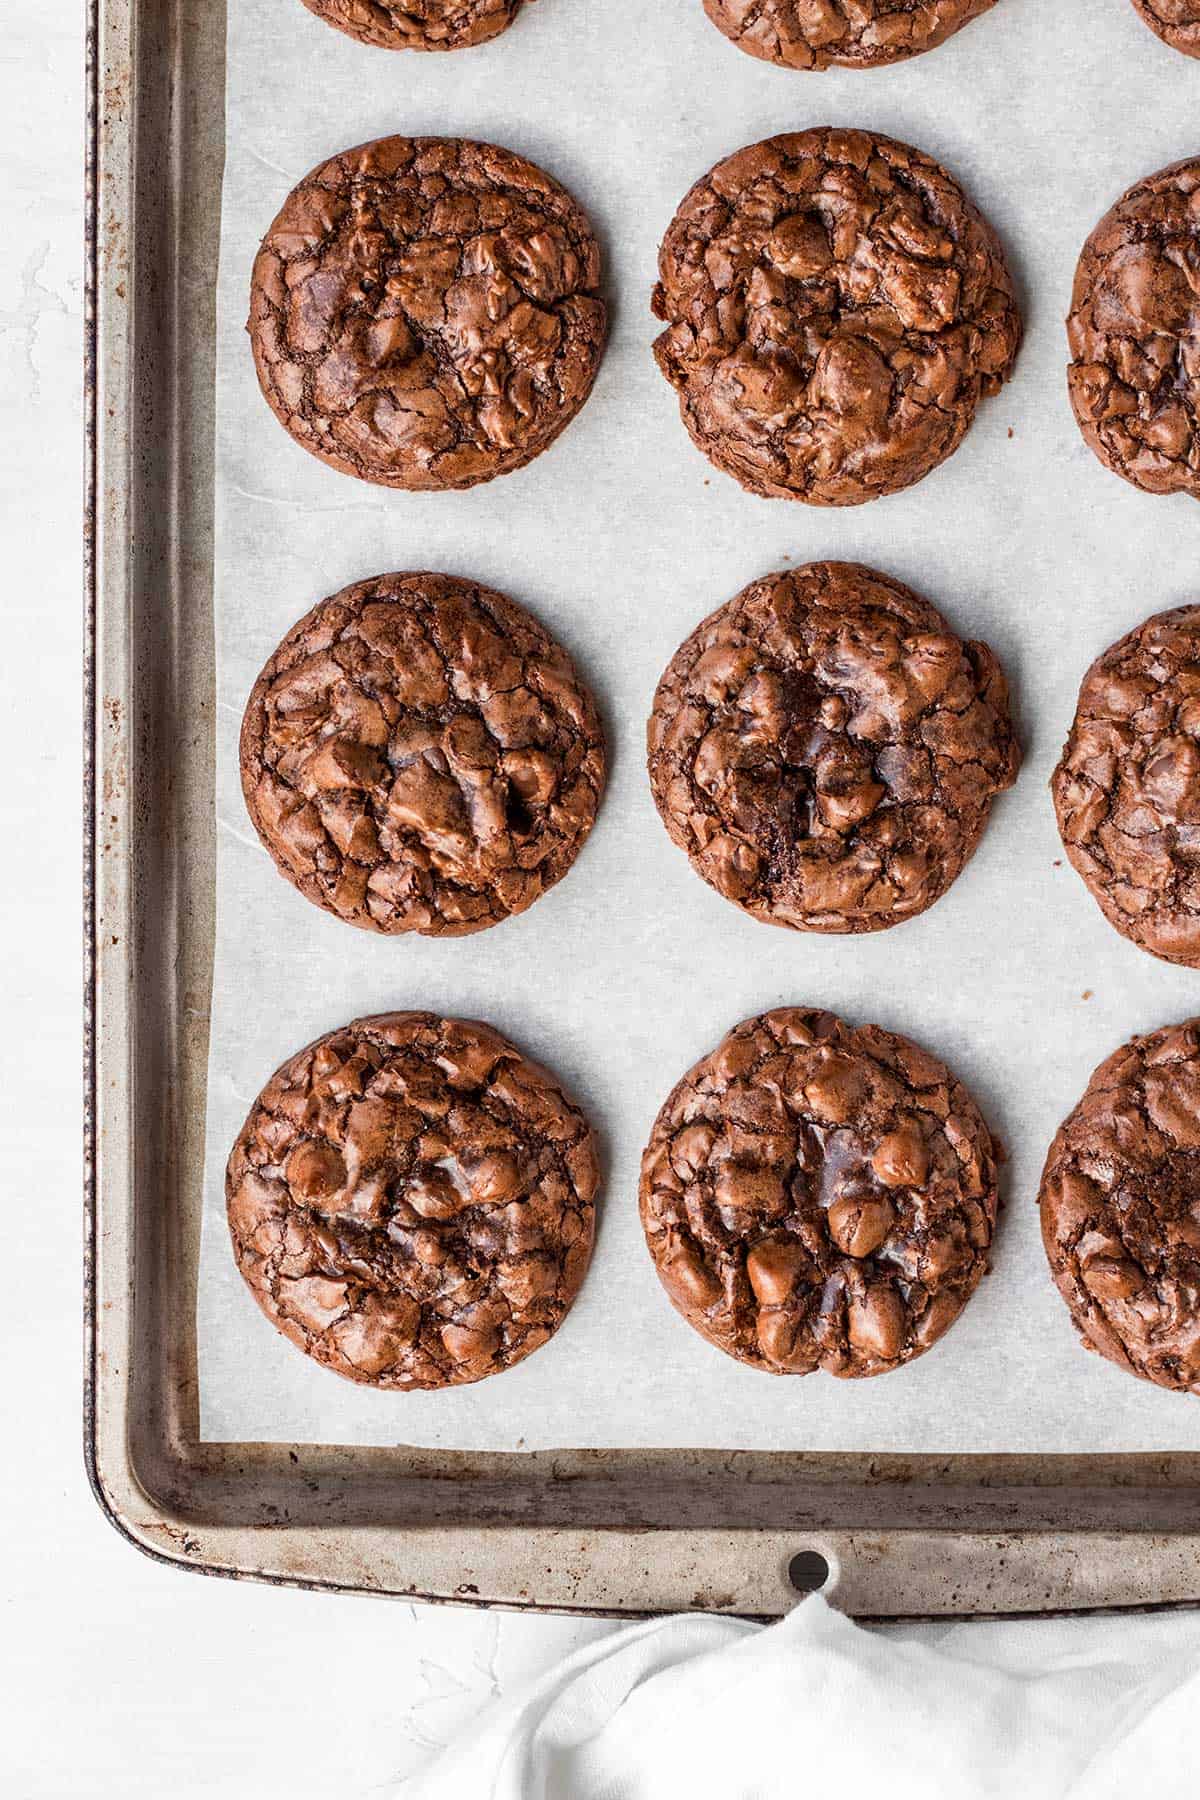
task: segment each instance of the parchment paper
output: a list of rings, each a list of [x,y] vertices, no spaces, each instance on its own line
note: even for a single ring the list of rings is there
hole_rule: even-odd
[[[1200,1402],[1141,1384],[1079,1348],[1039,1246],[1035,1194],[1046,1145],[1098,1062],[1130,1034],[1200,1011],[1200,975],[1158,964],[1112,931],[1063,859],[1046,785],[1090,658],[1147,614],[1200,594],[1200,507],[1142,495],[1102,469],[1082,443],[1065,397],[1063,317],[1078,249],[1103,210],[1135,179],[1200,148],[1200,66],[1162,47],[1123,0],[1006,0],[940,50],[891,71],[788,74],[741,55],[707,23],[699,0],[539,0],[500,41],[447,57],[391,54],[356,46],[291,0],[230,0],[227,157],[219,296],[217,560],[219,904],[198,1318],[203,1436],[468,1448],[693,1446],[890,1451],[1094,1451],[1200,1449]],[[489,1020],[566,1079],[603,1133],[607,1173],[596,1258],[580,1299],[555,1339],[513,1372],[445,1395],[388,1395],[353,1387],[298,1354],[260,1315],[234,1266],[224,1220],[222,1166],[257,1090],[286,1055],[357,1014],[411,1006]],[[869,126],[914,143],[945,161],[1001,232],[1023,291],[1029,331],[1013,383],[989,403],[951,462],[904,495],[836,513],[749,497],[693,450],[652,360],[649,300],[659,239],[687,187],[724,154],[773,132],[824,123]],[[695,877],[656,819],[643,767],[643,726],[658,675],[681,639],[703,615],[763,572],[821,557],[864,560],[909,582],[1002,656],[1016,694],[1027,761],[1018,787],[997,804],[980,853],[948,895],[920,920],[862,939],[784,933],[743,917]],[[670,1309],[646,1255],[635,1210],[638,1159],[657,1108],[678,1076],[740,1018],[781,1003],[818,1004],[916,1036],[965,1079],[1012,1153],[994,1269],[945,1341],[907,1369],[867,1382],[768,1378],[705,1345]],[[576,655],[607,715],[612,781],[593,837],[568,878],[520,918],[465,940],[375,939],[322,914],[279,878],[246,819],[237,773],[237,728],[252,680],[284,631],[316,600],[361,577],[399,568],[441,568],[495,585],[531,607]],[[588,209],[605,247],[614,332],[593,398],[555,446],[525,470],[462,495],[390,494],[325,469],[286,437],[259,396],[244,328],[250,266],[260,236],[295,180],[337,149],[396,131],[476,136],[506,144],[557,174]]]

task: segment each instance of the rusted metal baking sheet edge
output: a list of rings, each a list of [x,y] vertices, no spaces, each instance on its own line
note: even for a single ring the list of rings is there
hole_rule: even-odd
[[[160,1560],[226,1577],[470,1604],[631,1616],[682,1608],[776,1617],[795,1601],[792,1561],[804,1551],[828,1564],[827,1593],[849,1613],[874,1618],[1016,1614],[1188,1604],[1200,1600],[1200,1458],[894,1458],[573,1452],[537,1457],[468,1457],[428,1452],[198,1443],[193,1305],[211,926],[211,565],[211,302],[221,149],[223,4],[168,0],[90,0],[87,290],[88,552],[85,771],[87,930],[86,1456],[99,1504],[129,1541]]]

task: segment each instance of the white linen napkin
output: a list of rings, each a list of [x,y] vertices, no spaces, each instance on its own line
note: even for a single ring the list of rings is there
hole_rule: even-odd
[[[873,1800],[941,1800],[941,1796],[1020,1796],[1020,1800],[1133,1800],[1152,1791],[1156,1800],[1194,1799],[1200,1763],[1200,1614],[862,1629],[814,1595],[770,1628],[700,1614],[635,1624],[582,1649],[525,1692],[497,1704],[463,1740],[400,1790],[406,1800],[754,1800],[869,1793]]]

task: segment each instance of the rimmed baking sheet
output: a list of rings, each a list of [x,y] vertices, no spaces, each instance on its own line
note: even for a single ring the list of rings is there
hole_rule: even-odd
[[[218,900],[198,1322],[201,1438],[498,1449],[706,1446],[800,1450],[1039,1452],[1200,1450],[1200,1408],[1126,1377],[1078,1348],[1041,1256],[1034,1199],[1044,1149],[1096,1063],[1129,1034],[1200,1010],[1200,977],[1153,962],[1109,930],[1063,859],[1045,787],[1084,668],[1098,650],[1149,612],[1195,595],[1200,508],[1141,495],[1106,473],[1081,443],[1065,396],[1062,318],[1081,241],[1130,181],[1196,148],[1197,65],[1165,51],[1122,2],[1005,0],[940,51],[888,72],[787,75],[738,54],[705,20],[698,0],[651,8],[540,0],[502,40],[468,55],[424,58],[370,52],[327,28],[292,0],[231,0],[228,44],[227,145],[218,318],[217,560]],[[306,1361],[263,1321],[232,1266],[220,1180],[228,1148],[261,1082],[296,1047],[357,1013],[411,1005],[489,1019],[568,1080],[604,1135],[607,1169],[597,1256],[581,1298],[554,1342],[513,1373],[453,1394],[390,1396],[353,1388]],[[863,124],[915,143],[945,161],[999,229],[1020,282],[1029,329],[1016,374],[947,465],[907,494],[852,511],[824,512],[750,498],[690,446],[648,349],[657,328],[647,309],[659,237],[688,185],[724,153],[772,132],[817,123]],[[644,1252],[636,1216],[636,1164],[656,1109],[676,1078],[739,1017],[781,1002],[823,1005],[915,1035],[968,1082],[1012,1155],[994,1271],[942,1346],[906,1370],[870,1383],[771,1379],[738,1367],[698,1340],[668,1307]],[[1004,659],[1016,696],[1027,760],[1018,788],[999,802],[978,857],[946,898],[918,922],[854,941],[782,933],[742,918],[694,877],[655,819],[643,770],[643,725],[656,678],[680,639],[710,609],[764,571],[831,555],[873,563],[926,593],[964,635],[985,637]],[[406,567],[439,567],[496,585],[529,606],[567,643],[597,691],[609,732],[611,783],[596,833],[570,876],[523,917],[470,940],[374,940],[320,914],[278,878],[245,818],[236,769],[237,724],[253,677],[285,629],[320,596],[370,573]],[[243,330],[249,268],[258,238],[290,186],[323,156],[375,135],[399,130],[489,137],[541,162],[587,206],[605,245],[614,334],[592,401],[555,447],[523,472],[460,496],[386,494],[323,469],[283,435],[259,395]]]

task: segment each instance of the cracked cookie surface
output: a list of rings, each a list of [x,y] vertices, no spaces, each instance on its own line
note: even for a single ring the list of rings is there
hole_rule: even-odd
[[[314,14],[359,41],[375,47],[429,51],[446,51],[480,44],[499,35],[512,24],[524,0],[303,0],[303,4]]]
[[[764,577],[706,619],[677,651],[658,686],[647,734],[650,780],[656,804],[669,834],[709,885],[759,920],[824,933],[881,930],[924,911],[944,893],[972,855],[983,832],[993,797],[1015,781],[1020,762],[1003,671],[987,645],[959,640],[933,606],[900,583],[856,564],[820,563]]]
[[[1071,358],[1067,377],[1072,405],[1084,438],[1103,464],[1137,487],[1154,494],[1185,493],[1200,499],[1200,157],[1174,165],[1132,186],[1098,224],[1085,245],[1076,270],[1067,328]]]
[[[987,1269],[998,1208],[998,1149],[969,1093],[937,1059],[902,1037],[871,1026],[855,1029],[828,1012],[783,1007],[740,1024],[677,1085],[659,1114],[641,1164],[640,1208],[648,1245],[662,1283],[677,1310],[707,1340],[738,1360],[775,1374],[806,1374],[818,1368],[846,1378],[880,1374],[908,1362],[928,1349],[956,1319]]]
[[[1171,47],[1187,55],[1200,58],[1200,0],[1133,0],[1134,7],[1148,26]]]
[[[1082,1099],[1061,1127],[1048,1153],[1039,1196],[1043,1240],[1053,1277],[1084,1343],[1127,1371],[1166,1388],[1200,1393],[1200,1019],[1133,1038],[1094,1072]]]
[[[346,922],[382,933],[468,934],[523,911],[568,871],[594,823],[605,779],[604,739],[595,704],[565,651],[527,611],[493,590],[443,574],[409,573],[369,578],[321,602],[289,632],[261,672],[247,704],[239,743],[243,791],[252,822],[279,869],[306,897]]]
[[[937,47],[966,24],[992,8],[997,0],[703,0],[706,13],[715,25],[741,49],[763,60],[793,69],[822,69],[830,66],[873,67],[900,61]]]
[[[1111,925],[1142,948],[1169,962],[1200,968],[1200,606],[1188,604],[1156,615],[1108,648],[1090,668],[1082,684],[1073,723],[1051,783],[1059,831],[1068,856]]]
[[[469,487],[524,466],[548,446],[585,403],[600,363],[606,330],[598,245],[586,214],[561,186],[532,163],[500,147],[460,139],[389,137],[346,151],[316,168],[291,192],[265,237],[254,264],[248,324],[260,386],[277,418],[300,444],[329,466],[373,483],[404,489],[439,490]]]
[[[561,1324],[583,1281],[592,1248],[599,1163],[590,1125],[556,1080],[488,1026],[420,1013],[393,1013],[355,1021],[317,1040],[282,1065],[260,1094],[233,1148],[226,1175],[227,1213],[237,1265],[264,1313],[293,1344],[343,1377],[384,1388],[436,1388],[473,1382],[511,1367],[544,1343]]]
[[[1022,329],[1012,281],[995,233],[948,173],[921,151],[867,132],[822,128],[780,136],[740,150],[704,176],[686,196],[663,240],[652,310],[668,326],[653,346],[661,372],[678,392],[681,416],[695,443],[715,465],[756,494],[834,506],[858,504],[906,488],[945,460],[960,444],[983,396],[995,392],[1011,373]]]

